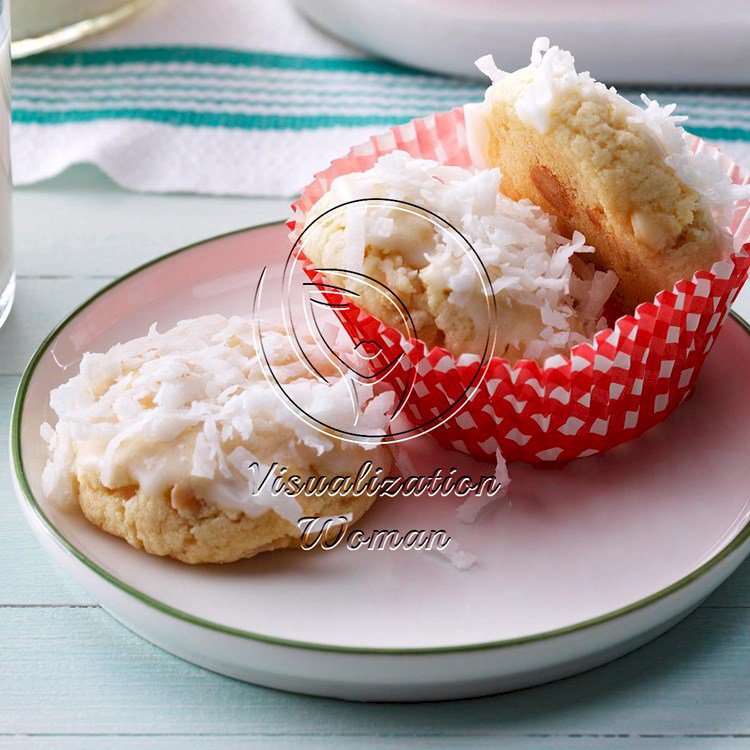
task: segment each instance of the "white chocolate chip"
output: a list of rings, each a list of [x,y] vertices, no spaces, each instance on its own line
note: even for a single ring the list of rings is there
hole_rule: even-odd
[[[656,250],[662,250],[666,245],[668,239],[666,233],[652,214],[644,211],[634,211],[631,216],[631,223],[634,235],[641,242]]]

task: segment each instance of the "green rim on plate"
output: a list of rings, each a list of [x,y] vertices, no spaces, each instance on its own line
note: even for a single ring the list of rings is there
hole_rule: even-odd
[[[99,566],[68,541],[42,510],[30,488],[23,464],[21,448],[21,423],[27,390],[39,362],[58,335],[75,317],[107,292],[138,273],[179,254],[216,240],[283,223],[272,222],[223,234],[191,244],[156,258],[136,268],[104,287],[77,308],[53,329],[36,351],[22,375],[14,403],[11,421],[11,458],[17,481],[30,508],[60,546],[93,572],[123,592],[156,610],[185,622],[225,634],[276,646],[327,652],[378,655],[427,655],[445,653],[454,653],[510,647],[545,640],[578,632],[619,618],[644,608],[680,590],[712,569],[720,562],[742,546],[750,537],[750,521],[746,523],[731,542],[698,568],[671,585],[633,603],[603,615],[561,628],[518,638],[455,646],[416,648],[382,648],[346,646],[291,640],[265,635],[223,625],[195,616],[164,603],[134,588]],[[745,332],[750,333],[750,325],[736,313],[730,313]]]

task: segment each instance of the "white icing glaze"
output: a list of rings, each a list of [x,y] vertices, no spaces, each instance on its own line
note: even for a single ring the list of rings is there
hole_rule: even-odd
[[[332,438],[324,435],[287,408],[264,376],[255,348],[252,322],[243,318],[214,315],[183,322],[162,334],[153,327],[146,336],[114,347],[104,354],[84,354],[78,375],[51,392],[50,403],[58,418],[55,428],[45,423],[41,434],[51,453],[43,475],[43,492],[62,505],[76,502],[76,476],[91,473],[110,489],[136,484],[147,493],[157,495],[179,486],[212,503],[257,516],[270,509],[295,523],[300,514],[296,499],[271,491],[270,483],[254,494],[273,461],[303,473],[313,459],[317,468],[330,469],[332,476],[360,466],[370,451],[384,450],[375,444],[348,445],[343,453]],[[346,384],[336,377],[324,382],[312,379],[306,367],[293,356],[287,339],[278,331],[263,332],[263,341],[276,376],[285,384],[285,391],[307,414],[331,425],[351,425],[352,415]],[[371,393],[363,392],[361,413],[356,427],[361,434],[382,435],[388,425],[385,413],[393,397],[388,393],[371,399]],[[315,365],[324,371],[326,363],[319,354]],[[314,358],[317,352],[312,346],[307,354]]]

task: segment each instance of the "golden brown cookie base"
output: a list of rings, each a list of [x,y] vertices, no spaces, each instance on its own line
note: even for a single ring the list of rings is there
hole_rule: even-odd
[[[575,229],[585,234],[587,243],[597,248],[593,260],[600,269],[615,271],[621,280],[615,294],[624,312],[632,310],[639,302],[652,300],[655,294],[720,259],[713,219],[697,193],[679,180],[654,143],[630,130],[625,118],[606,102],[579,100],[574,92],[556,106],[549,131],[542,133],[521,121],[508,101],[496,100],[485,117],[490,130],[488,161],[503,172],[502,191],[515,200],[527,198],[558,218],[560,232],[570,237]],[[635,214],[642,233],[649,234],[649,245],[636,235],[633,226]]]
[[[254,556],[265,551],[299,546],[301,537],[299,528],[270,511],[255,519],[239,512],[199,503],[199,507],[176,507],[169,495],[159,496],[147,495],[136,487],[109,490],[92,478],[85,478],[79,484],[79,504],[86,518],[97,527],[128,542],[133,547],[155,555],[171,557],[189,564],[214,563],[227,563]],[[369,509],[375,498],[365,495],[354,498],[337,497],[299,498],[304,511],[300,516],[335,516],[351,512],[353,524]]]

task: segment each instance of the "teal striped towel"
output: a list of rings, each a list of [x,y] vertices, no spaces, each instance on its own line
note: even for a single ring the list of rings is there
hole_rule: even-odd
[[[28,184],[52,177],[75,163],[95,163],[119,184],[132,190],[268,196],[292,196],[332,159],[389,126],[482,98],[486,84],[425,74],[366,57],[309,26],[284,0],[178,0],[163,0],[116,29],[63,51],[15,62],[13,74],[13,155],[15,184]],[[679,113],[690,115],[689,130],[717,143],[740,162],[750,163],[750,92],[711,92],[684,90],[647,91],[662,103],[676,101]],[[640,92],[625,90],[625,94],[636,99]]]

